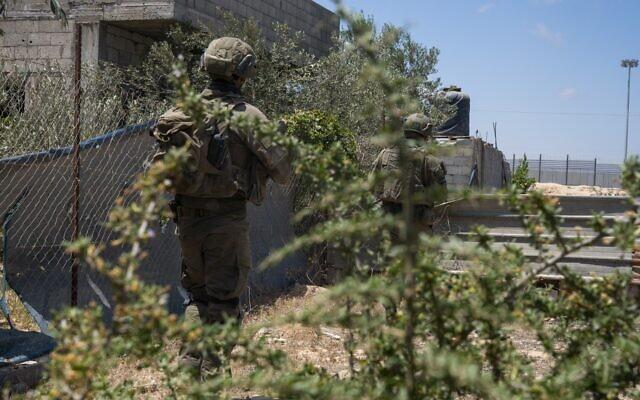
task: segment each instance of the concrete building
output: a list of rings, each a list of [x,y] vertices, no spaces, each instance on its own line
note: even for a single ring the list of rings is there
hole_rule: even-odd
[[[273,24],[280,21],[305,34],[304,43],[307,49],[317,55],[322,55],[330,49],[332,37],[339,32],[339,19],[337,15],[310,0],[63,0],[62,4],[69,17],[69,23],[66,27],[52,17],[47,0],[21,0],[7,2],[6,18],[0,20],[0,29],[5,32],[0,38],[0,58],[5,64],[5,68],[27,64],[34,67],[54,62],[64,65],[71,65],[73,61],[73,30],[76,23],[83,24],[83,62],[105,61],[123,65],[135,65],[141,62],[151,43],[159,39],[170,25],[178,21],[189,22],[197,26],[205,26],[214,33],[221,24],[221,10],[229,11],[241,17],[250,17],[256,20],[268,41],[273,41],[275,35]]]

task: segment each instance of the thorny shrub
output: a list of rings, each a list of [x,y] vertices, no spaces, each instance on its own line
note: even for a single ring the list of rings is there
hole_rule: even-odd
[[[528,161],[525,155],[515,171],[512,178],[512,183],[515,187],[518,190],[522,193],[528,192],[535,183],[537,181],[529,176],[529,166]]]
[[[637,236],[637,205],[632,202],[632,211],[613,221],[594,214],[591,225],[596,237],[564,237],[557,202],[534,192],[523,198],[516,190],[505,193],[505,200],[520,216],[533,246],[540,252],[535,266],[529,265],[520,248],[511,245],[496,247],[483,228],[476,229],[477,244],[473,246],[416,232],[410,218],[412,195],[405,195],[405,216],[396,219],[382,213],[369,193],[385,176],[363,176],[331,182],[301,214],[331,209],[331,217],[271,256],[262,267],[267,267],[293,250],[324,242],[336,243],[336,247],[357,259],[363,242],[382,231],[399,230],[399,240],[392,244],[386,241],[379,248],[382,273],[371,276],[364,259],[343,282],[332,288],[324,302],[299,314],[280,317],[271,324],[294,323],[309,327],[336,326],[350,332],[345,347],[350,357],[350,374],[339,379],[312,365],[294,367],[281,352],[266,348],[253,330],[242,330],[235,326],[190,326],[165,311],[166,290],[141,283],[135,272],[144,254],[144,241],[154,234],[154,222],[167,212],[162,190],[171,191],[171,184],[185,156],[183,150],[171,152],[164,164],[156,164],[136,184],[141,199],[133,205],[114,210],[109,226],[119,232],[125,251],[114,263],[99,256],[104,249],[84,239],[70,245],[68,250],[80,254],[87,265],[104,273],[113,283],[116,302],[112,326],[104,326],[98,307],[86,310],[70,309],[60,315],[55,324],[60,344],[52,356],[48,381],[38,394],[51,398],[123,398],[141,395],[131,381],[115,386],[106,379],[118,356],[126,355],[163,371],[163,385],[172,398],[226,398],[231,387],[243,387],[282,399],[393,399],[456,398],[529,399],[618,398],[624,395],[638,396],[640,349],[638,299],[626,294],[630,277],[619,273],[602,279],[583,280],[562,266],[563,258],[585,246],[604,239],[626,251],[633,247]],[[407,93],[408,80],[396,75],[379,56],[370,28],[343,14],[352,29],[353,45],[367,60],[359,82],[379,86],[385,95],[380,98],[388,119],[378,137],[384,144],[399,146],[403,168],[409,168],[409,152],[401,134],[401,117],[421,107]],[[195,381],[183,373],[166,347],[175,339],[187,341],[228,361],[222,349],[229,343],[237,343],[237,349],[229,357],[252,367],[249,375],[231,376],[223,374],[208,382]],[[228,121],[238,129],[252,129],[266,140],[289,148],[296,168],[305,164],[309,154],[318,153],[318,147],[280,133],[276,124],[262,124],[236,117]],[[228,120],[229,116],[219,105],[207,110],[182,69],[174,69],[179,105],[197,121],[202,121],[206,112]],[[508,333],[513,325],[534,332],[550,362],[549,370],[534,372],[530,359],[517,351]],[[564,276],[563,291],[556,296],[533,285],[537,274],[551,271]],[[625,167],[624,183],[632,198],[640,196],[640,161],[632,157]],[[464,274],[449,274],[442,266],[453,257],[470,261],[475,267]],[[380,311],[379,303],[387,310],[397,310],[391,318]],[[315,162],[334,162],[318,157]]]

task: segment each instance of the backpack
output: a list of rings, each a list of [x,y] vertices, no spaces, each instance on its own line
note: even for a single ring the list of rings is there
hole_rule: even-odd
[[[375,163],[374,169],[386,171],[389,174],[376,192],[376,197],[381,201],[387,203],[402,203],[405,190],[405,179],[398,174],[400,167],[399,150],[395,147],[382,150]],[[419,148],[411,148],[411,154],[412,162],[410,182],[413,193],[420,193],[436,185],[446,185],[444,178],[446,172],[440,161],[427,155]],[[432,207],[434,202],[429,199],[424,199],[422,205]]]

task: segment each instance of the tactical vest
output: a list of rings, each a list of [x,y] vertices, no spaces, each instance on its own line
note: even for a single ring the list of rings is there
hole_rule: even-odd
[[[420,148],[410,148],[411,164],[411,176],[408,183],[412,186],[412,193],[421,193],[433,188],[437,185],[446,187],[446,180],[445,182],[446,171],[442,163],[437,159],[428,155]],[[405,192],[405,180],[400,174],[400,153],[398,148],[387,148],[382,151],[378,157],[376,167],[388,173],[382,185],[377,191],[376,195],[379,200],[386,203],[402,203]],[[427,197],[419,200],[418,205],[423,205],[429,207],[433,207],[435,203],[435,199]]]
[[[215,120],[207,120],[199,129],[179,108],[173,108],[161,117],[153,134],[156,137],[159,149],[158,155],[162,156],[172,147],[188,145],[188,164],[184,169],[182,179],[174,183],[176,193],[184,206],[196,208],[208,208],[207,199],[242,198],[260,204],[264,196],[261,192],[259,178],[266,173],[261,165],[249,151],[238,133],[228,127],[228,123]],[[243,99],[236,97],[224,97],[219,100],[232,111],[245,104]]]

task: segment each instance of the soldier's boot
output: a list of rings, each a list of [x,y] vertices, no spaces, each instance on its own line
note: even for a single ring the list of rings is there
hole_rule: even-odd
[[[210,301],[207,306],[207,311],[206,320],[210,323],[216,323],[223,324],[232,319],[239,324],[242,324],[243,314],[239,304],[239,299],[232,299],[230,300],[218,300]],[[217,357],[213,358],[209,358],[203,365],[203,376],[210,376],[225,372],[230,378],[232,373],[230,362],[223,366],[221,360]],[[236,344],[230,344],[223,349],[224,358],[230,361],[231,354]]]
[[[197,350],[192,348],[189,344],[183,343],[179,351],[179,363],[182,368],[195,378],[199,377],[200,371],[200,367],[202,360],[201,354]],[[189,323],[200,323],[200,314],[198,306],[195,302],[191,302],[185,309],[185,321]]]
[[[179,364],[195,378],[200,379],[210,378],[219,372],[222,363],[218,357],[214,355],[209,355],[205,356],[201,351],[193,348],[187,344],[182,344],[180,352]],[[206,310],[207,306],[201,303],[196,302],[192,302],[185,308],[185,321],[193,323],[207,323]]]
[[[210,356],[206,357],[203,357],[200,366],[199,373],[199,377],[202,381],[206,381],[214,378],[218,376],[224,372],[221,360],[216,356]]]

